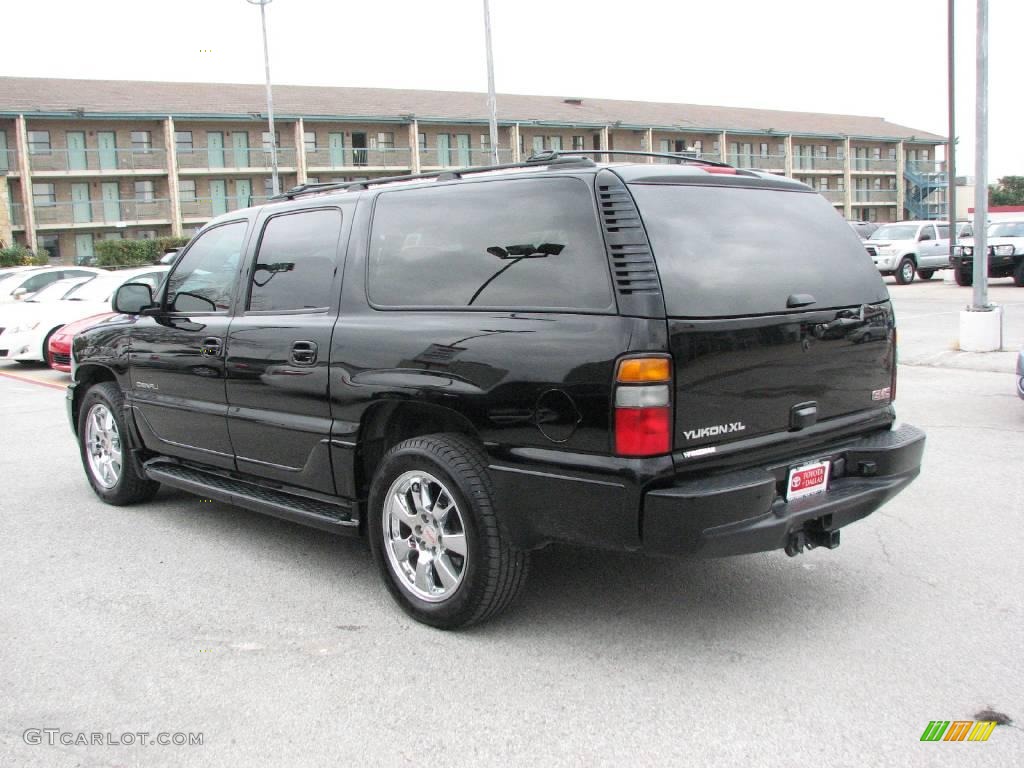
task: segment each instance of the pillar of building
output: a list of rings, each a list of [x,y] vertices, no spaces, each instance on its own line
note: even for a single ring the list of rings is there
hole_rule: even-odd
[[[852,197],[853,193],[851,149],[851,145],[850,136],[844,137],[844,160],[843,169],[844,189],[843,204],[844,216],[847,220],[851,220],[853,216],[852,211]]]
[[[653,129],[649,127],[646,131],[645,141],[647,152],[654,152],[653,139]],[[648,156],[646,160],[648,164],[652,164],[655,159],[653,156]]]
[[[304,123],[303,118],[299,117],[294,124],[294,130],[296,153],[296,184],[301,185],[306,183],[308,178]]]
[[[0,247],[6,247],[12,245],[14,241],[10,212],[9,186],[7,178],[7,170],[0,171]]]
[[[37,243],[35,225],[35,213],[33,204],[31,170],[30,169],[26,123],[24,115],[18,115],[15,124],[16,144],[18,157],[23,214],[23,221],[25,228],[26,244],[34,253],[37,248]]]
[[[719,133],[720,161],[727,163],[729,162],[728,158],[727,143],[727,134],[724,130]]]
[[[787,134],[784,139],[784,151],[785,155],[784,160],[784,175],[793,178],[793,138],[792,134]]]
[[[175,127],[173,118],[169,116],[164,121],[164,133],[166,164],[166,169],[168,176],[168,193],[170,205],[171,235],[179,238],[182,234],[182,216],[176,152]]]
[[[410,163],[411,173],[421,173],[421,164],[419,140],[418,122],[414,117],[408,125],[408,139],[410,150]]]
[[[601,129],[600,136],[600,150],[608,150],[611,148],[610,143],[610,129],[608,125],[606,125]],[[599,159],[606,162],[611,160],[611,155],[602,155]]]
[[[904,218],[905,198],[905,154],[904,143],[902,140],[898,142],[897,151],[897,158],[896,175],[897,183],[896,188],[897,192],[896,207],[896,220],[901,222]]]
[[[520,148],[521,141],[520,138],[520,124],[517,122],[512,124],[510,132],[512,144],[512,161],[517,163],[522,161],[521,157]]]

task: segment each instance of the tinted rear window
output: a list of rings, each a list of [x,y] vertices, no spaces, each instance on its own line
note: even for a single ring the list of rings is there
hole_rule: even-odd
[[[633,184],[630,188],[638,205],[654,251],[669,314],[678,317],[708,317],[747,315],[787,311],[787,298],[793,294],[810,294],[817,301],[805,309],[858,305],[887,299],[883,282],[857,236],[824,198],[811,193],[732,187]]]

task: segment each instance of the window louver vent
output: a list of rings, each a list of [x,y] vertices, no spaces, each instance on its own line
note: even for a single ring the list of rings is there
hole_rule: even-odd
[[[598,184],[598,196],[606,242],[608,247],[616,290],[621,295],[648,294],[660,294],[660,283],[651,251],[635,205],[625,186],[615,178],[616,183]]]

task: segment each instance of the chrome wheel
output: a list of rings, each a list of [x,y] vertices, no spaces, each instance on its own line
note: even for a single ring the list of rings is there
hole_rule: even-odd
[[[912,281],[914,277],[915,270],[914,265],[908,261],[903,264],[902,268],[902,275],[904,282],[908,283]]]
[[[89,469],[96,482],[106,489],[114,488],[120,478],[122,470],[122,449],[120,436],[113,414],[106,405],[98,403],[91,407],[86,418],[86,426],[85,443]]]
[[[403,589],[421,600],[436,603],[449,599],[462,583],[467,563],[467,542],[463,518],[452,494],[437,478],[426,472],[410,471],[402,474],[393,482],[384,498],[382,517],[383,543],[391,569]]]

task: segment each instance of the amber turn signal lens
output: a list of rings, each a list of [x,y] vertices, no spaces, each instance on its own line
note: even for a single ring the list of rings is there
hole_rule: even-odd
[[[670,381],[670,360],[666,358],[633,358],[620,361],[617,376],[617,382],[624,383],[661,382]]]

